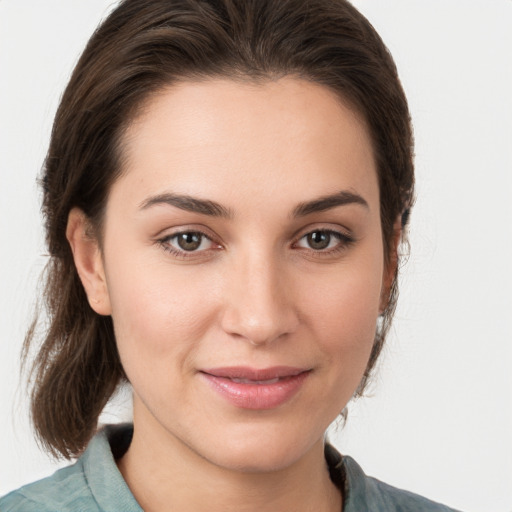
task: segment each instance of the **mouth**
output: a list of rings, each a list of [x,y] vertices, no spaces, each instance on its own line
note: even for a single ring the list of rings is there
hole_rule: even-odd
[[[206,369],[199,372],[213,390],[230,403],[238,408],[258,410],[271,409],[278,407],[289,401],[300,390],[310,373],[311,369],[282,366],[263,369],[258,369],[247,367],[230,367]]]

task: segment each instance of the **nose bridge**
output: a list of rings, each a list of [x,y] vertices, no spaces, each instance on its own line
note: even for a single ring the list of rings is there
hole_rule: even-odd
[[[297,318],[292,298],[286,287],[286,275],[278,259],[268,253],[272,252],[259,249],[249,250],[239,257],[230,274],[225,299],[225,309],[223,317],[224,330],[230,334],[240,336],[254,344],[263,344],[271,342],[284,335],[294,331],[297,324]]]

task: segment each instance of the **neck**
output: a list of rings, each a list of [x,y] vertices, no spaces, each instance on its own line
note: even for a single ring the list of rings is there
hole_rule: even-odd
[[[135,497],[145,512],[158,512],[166,510],[176,510],[220,512],[267,512],[279,510],[293,510],[297,512],[340,512],[342,508],[340,492],[330,479],[323,451],[323,438],[298,460],[289,466],[271,471],[241,471],[216,465],[206,459],[166,431],[149,435],[144,427],[140,428],[135,421],[134,435],[128,451],[118,462],[118,467]]]

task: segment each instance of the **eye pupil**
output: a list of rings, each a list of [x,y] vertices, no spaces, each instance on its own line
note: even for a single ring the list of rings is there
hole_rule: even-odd
[[[312,248],[318,250],[324,249],[328,247],[330,243],[331,239],[331,235],[329,233],[322,231],[316,231],[308,234],[307,237],[308,245]]]
[[[192,232],[188,232],[186,233],[182,233],[177,236],[177,242],[180,248],[186,251],[193,251],[199,248],[201,244],[202,236],[201,234]]]

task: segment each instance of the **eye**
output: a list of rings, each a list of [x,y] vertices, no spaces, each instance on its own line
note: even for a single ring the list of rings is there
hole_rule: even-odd
[[[187,231],[185,232],[181,232],[167,237],[161,241],[169,250],[179,252],[197,252],[207,250],[213,247],[213,242],[203,233],[195,231]]]
[[[297,246],[302,248],[311,249],[315,251],[326,251],[332,249],[346,247],[352,240],[349,236],[342,233],[330,230],[315,230],[306,234],[299,239]]]

